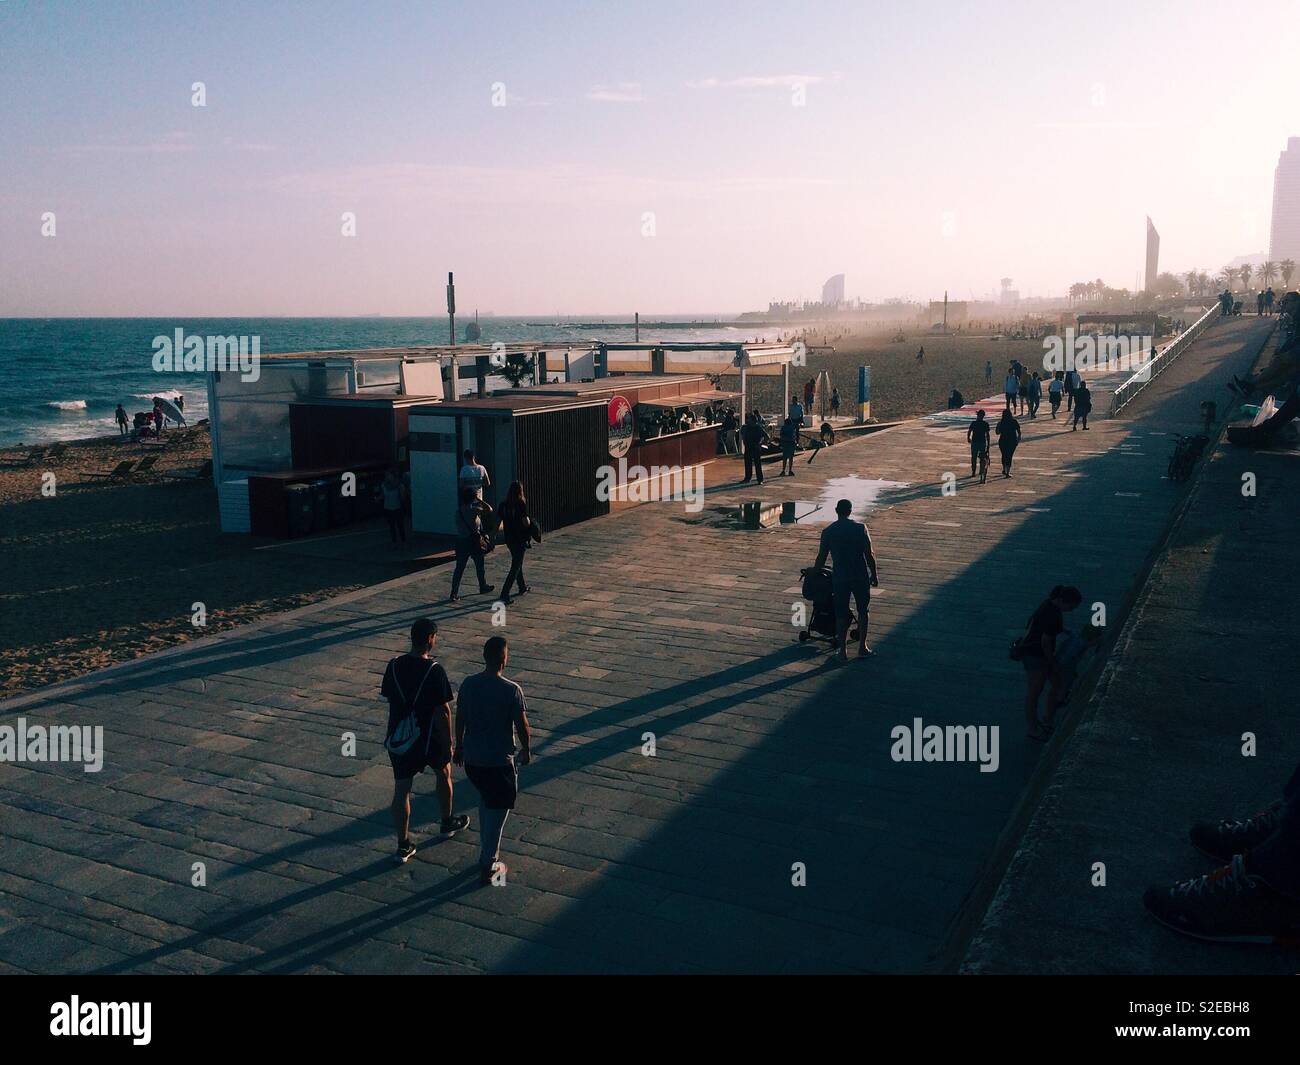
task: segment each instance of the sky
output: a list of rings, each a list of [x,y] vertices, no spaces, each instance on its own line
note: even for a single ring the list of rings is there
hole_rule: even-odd
[[[1006,276],[1023,295],[1062,295],[1072,282],[1100,277],[1117,288],[1140,282],[1146,214],[1162,234],[1161,270],[1212,269],[1267,248],[1273,170],[1288,136],[1300,134],[1300,73],[1288,46],[1295,5],[1268,0],[1237,9],[1203,1],[1069,4],[1001,2],[544,2],[141,2],[0,0],[0,316],[443,314],[446,272],[455,270],[459,313],[618,315],[713,314],[765,308],[769,300],[816,299],[826,277],[843,271],[849,298],[966,299],[990,294]]]

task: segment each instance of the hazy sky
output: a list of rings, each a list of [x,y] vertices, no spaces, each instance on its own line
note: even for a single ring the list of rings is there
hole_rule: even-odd
[[[1146,213],[1162,233],[1162,269],[1217,268],[1235,256],[1267,249],[1273,167],[1288,135],[1300,134],[1292,2],[915,3],[744,2],[456,3],[404,2],[0,2],[0,315],[441,314],[446,270],[456,270],[460,312],[599,314],[731,311],[765,307],[768,299],[817,298],[826,276],[845,271],[849,297],[970,298],[1010,275],[1024,294],[1061,293],[1073,281],[1096,277],[1131,288],[1141,267]],[[56,237],[41,236],[43,213],[55,212]],[[192,83],[205,83],[206,107],[192,106]],[[356,236],[342,236],[344,211],[356,215]]]

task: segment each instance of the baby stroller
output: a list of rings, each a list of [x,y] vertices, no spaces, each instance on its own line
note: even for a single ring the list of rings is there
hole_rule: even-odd
[[[812,639],[822,639],[834,644],[836,640],[836,622],[832,586],[832,571],[828,568],[809,567],[801,571],[803,597],[813,605],[807,628],[799,632],[800,643]],[[855,641],[858,637],[857,620],[850,603],[848,639]]]

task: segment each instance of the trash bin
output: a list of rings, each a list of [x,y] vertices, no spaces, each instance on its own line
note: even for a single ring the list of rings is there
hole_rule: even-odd
[[[343,494],[343,483],[340,479],[329,482],[329,521],[330,527],[337,527],[350,524],[354,520],[355,506],[355,500],[353,496]]]
[[[312,531],[322,531],[328,529],[330,524],[330,495],[331,483],[328,479],[310,482],[309,488],[313,512]]]
[[[306,484],[292,484],[285,487],[284,494],[287,511],[289,537],[295,538],[307,535],[312,531],[314,512],[311,490]]]

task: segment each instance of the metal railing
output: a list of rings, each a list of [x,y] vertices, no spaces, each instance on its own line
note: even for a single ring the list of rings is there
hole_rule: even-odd
[[[1156,378],[1204,332],[1223,313],[1217,302],[1168,345],[1160,354],[1155,356],[1138,371],[1112,392],[1109,414],[1114,416]]]

